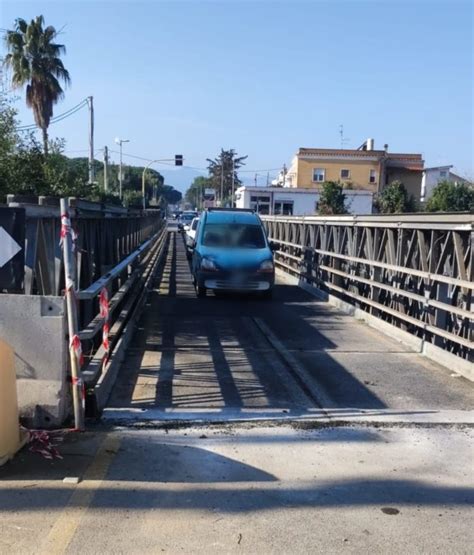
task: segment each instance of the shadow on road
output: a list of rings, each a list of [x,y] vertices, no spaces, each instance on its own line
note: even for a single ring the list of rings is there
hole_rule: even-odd
[[[112,408],[197,409],[283,409],[300,413],[316,405],[313,399],[305,394],[284,361],[254,324],[251,318],[260,318],[276,329],[288,345],[295,343],[295,351],[299,350],[298,341],[300,337],[318,353],[306,365],[309,372],[315,374],[315,389],[320,380],[333,389],[345,406],[359,408],[382,409],[387,407],[375,393],[334,359],[330,352],[339,346],[327,337],[345,332],[343,318],[334,313],[328,318],[328,306],[311,298],[298,287],[281,284],[276,286],[274,301],[268,301],[248,295],[225,295],[217,297],[210,295],[204,299],[196,298],[181,236],[171,233],[164,263],[157,276],[155,289],[151,292],[147,309],[143,315],[123,365],[109,405]],[[314,325],[314,318],[320,318],[321,328]],[[337,398],[333,406],[339,406]]]

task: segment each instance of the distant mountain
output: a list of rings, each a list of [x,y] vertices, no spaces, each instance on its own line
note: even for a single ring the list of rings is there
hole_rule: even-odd
[[[157,168],[160,173],[165,179],[165,183],[172,186],[184,194],[196,177],[204,175],[207,175],[207,172],[200,172],[200,171],[185,167],[173,169],[166,169],[163,165]]]
[[[165,183],[172,186],[184,194],[194,180],[194,178],[202,175],[207,176],[207,171],[200,171],[185,167],[173,169],[164,169],[164,166],[156,167],[162,176],[163,175],[165,179]],[[239,174],[239,177],[242,181],[244,185],[254,185],[254,176],[245,173],[243,174]],[[263,186],[263,178],[260,176],[259,186]]]

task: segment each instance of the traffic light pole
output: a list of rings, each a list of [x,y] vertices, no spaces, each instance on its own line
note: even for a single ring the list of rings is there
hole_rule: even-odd
[[[152,164],[161,162],[165,162],[174,161],[176,166],[183,166],[183,155],[175,155],[174,159],[158,159],[150,161],[144,169],[142,173],[142,200],[143,204],[142,205],[144,211],[146,208],[146,172]]]

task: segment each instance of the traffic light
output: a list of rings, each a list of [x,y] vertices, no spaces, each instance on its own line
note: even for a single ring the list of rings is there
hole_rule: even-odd
[[[175,156],[175,166],[182,166],[183,164],[183,155],[177,154]]]

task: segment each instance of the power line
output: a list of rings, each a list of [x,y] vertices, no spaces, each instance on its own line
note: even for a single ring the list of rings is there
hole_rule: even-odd
[[[271,168],[244,170],[238,170],[239,173],[251,173],[268,172],[281,171],[281,166],[276,168]],[[123,152],[123,156],[149,162],[153,161],[153,159],[139,156]],[[208,168],[199,167],[187,165],[183,164],[183,168],[196,170],[201,171],[208,171]],[[172,162],[168,162],[158,161],[157,164],[169,165],[174,167],[176,165]],[[109,152],[119,154],[119,151],[113,150],[109,150]]]
[[[56,123],[74,114],[83,108],[87,103],[86,99],[79,104],[67,111],[55,117],[50,120],[50,124]],[[36,124],[31,124],[29,125],[21,126],[16,129],[20,130],[24,130],[37,127]]]
[[[272,168],[262,169],[244,170],[240,170],[239,168],[239,173],[256,173],[263,172],[280,171],[281,169],[281,167],[277,168]]]
[[[71,108],[65,112],[55,117],[50,120],[50,124],[56,123],[71,116],[80,110],[87,105],[87,99],[85,99],[75,106]],[[36,124],[30,124],[28,125],[20,126],[16,128],[18,131],[22,131],[32,129],[37,127]]]

